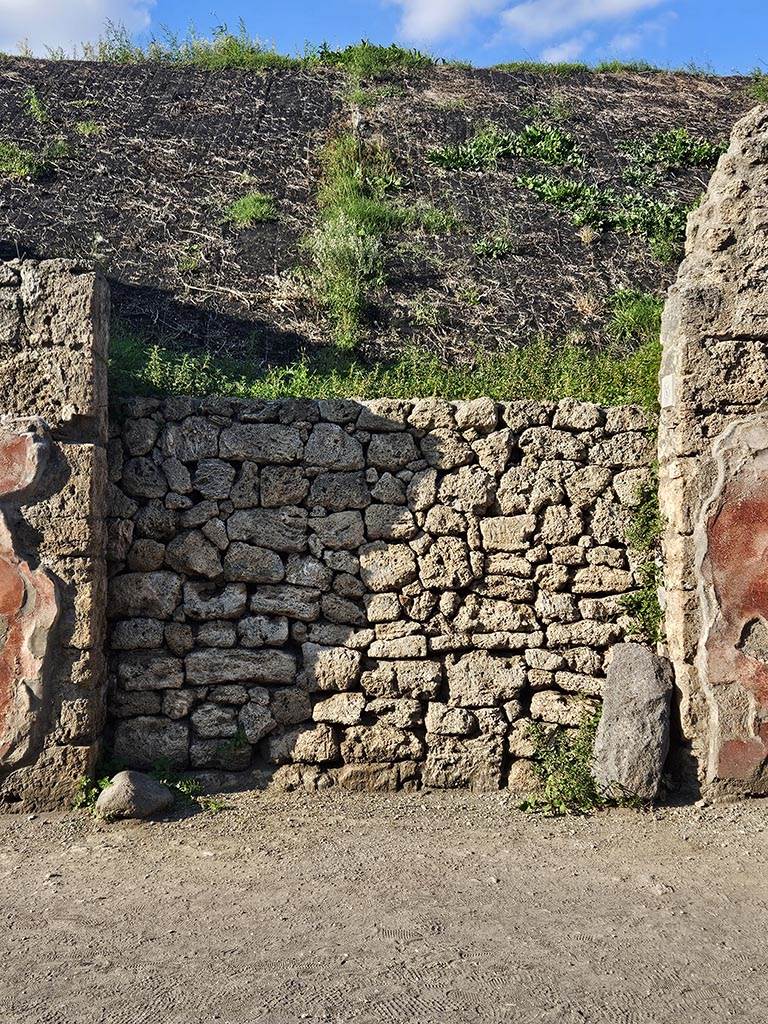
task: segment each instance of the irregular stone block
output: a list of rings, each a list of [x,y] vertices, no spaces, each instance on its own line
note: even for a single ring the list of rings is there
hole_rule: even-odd
[[[150,776],[134,771],[123,771],[114,776],[107,787],[101,791],[95,805],[95,811],[100,817],[111,819],[149,818],[162,813],[171,807],[174,799],[172,791],[165,785]]]
[[[223,569],[219,553],[216,547],[208,541],[200,531],[192,530],[179,535],[169,542],[166,549],[165,558],[169,566],[179,572],[185,574],[213,579],[222,575]]]
[[[284,616],[306,622],[311,622],[318,618],[320,609],[319,598],[321,593],[315,589],[287,585],[273,586],[264,585],[250,598],[250,610],[256,614],[275,616]]]
[[[118,683],[126,690],[156,690],[181,687],[184,683],[183,664],[181,660],[163,653],[147,652],[138,652],[131,654],[123,654],[119,657],[117,671]]]
[[[363,518],[358,511],[333,513],[320,519],[312,519],[309,523],[317,538],[323,546],[332,550],[348,550],[357,548],[364,540]]]
[[[486,707],[512,699],[518,695],[525,685],[526,679],[525,666],[521,658],[509,658],[492,655],[484,651],[475,651],[454,659],[449,659],[446,665],[449,691],[449,703],[454,706],[467,707]]]
[[[317,702],[313,707],[312,714],[314,721],[334,724],[353,725],[360,722],[365,706],[365,696],[361,693],[338,693]]]
[[[247,605],[247,589],[244,583],[229,583],[223,586],[218,586],[210,583],[191,581],[184,585],[184,602],[183,607],[185,615],[194,620],[236,619],[243,615]]]
[[[341,647],[326,647],[313,643],[304,643],[302,647],[303,666],[310,688],[328,691],[345,691],[351,689],[359,679],[362,660],[359,652]]]
[[[293,681],[296,671],[295,661],[290,653],[273,649],[257,650],[211,649],[193,651],[185,657],[186,680],[188,685],[203,686],[234,683],[255,684],[286,684]]]
[[[299,431],[294,427],[271,424],[237,424],[222,430],[218,454],[223,458],[238,461],[246,460],[259,464],[281,463],[286,464],[297,462],[303,454],[303,446]]]
[[[406,544],[387,544],[381,541],[363,546],[360,551],[360,568],[362,579],[370,591],[381,592],[397,589],[413,581],[417,575],[416,556]]]
[[[603,693],[603,711],[595,742],[594,776],[599,785],[610,791],[634,794],[644,800],[653,800],[657,795],[669,747],[672,678],[670,664],[639,644],[626,643],[614,646]]]
[[[252,545],[239,542],[231,543],[224,559],[224,573],[227,579],[255,583],[270,583],[279,582],[285,577],[285,570],[282,560],[279,555],[272,551]]]
[[[355,470],[363,468],[365,464],[362,446],[359,441],[336,424],[328,423],[318,423],[312,430],[306,446],[305,458],[308,465],[339,470]]]
[[[113,756],[120,761],[136,768],[152,768],[163,762],[174,768],[186,768],[189,760],[188,745],[188,727],[185,722],[171,721],[166,718],[141,716],[135,718],[123,720],[117,724],[113,748]]]
[[[108,615],[113,618],[130,618],[143,616],[166,620],[171,617],[181,601],[182,582],[179,576],[170,572],[152,572],[150,573],[128,573],[115,577],[110,581],[109,592]]]
[[[261,547],[280,552],[302,552],[307,546],[307,513],[304,509],[288,507],[277,510],[268,510],[258,509],[237,511],[230,516],[227,522],[227,531],[231,540],[246,541]]]

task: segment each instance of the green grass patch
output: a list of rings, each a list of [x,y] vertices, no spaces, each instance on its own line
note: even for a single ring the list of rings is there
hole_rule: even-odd
[[[352,105],[364,109],[370,109],[390,99],[398,98],[404,96],[404,89],[398,85],[389,84],[380,86],[364,87],[359,85],[350,88],[346,95],[347,101]]]
[[[36,178],[42,170],[42,164],[39,156],[36,152],[22,147],[12,142],[0,142],[0,177],[13,178]]]
[[[610,317],[607,327],[609,337],[621,344],[647,344],[659,342],[664,301],[653,295],[632,290],[622,290],[614,293],[610,301]]]
[[[111,383],[115,393],[157,395],[220,395],[254,399],[303,398],[408,398],[437,396],[452,400],[489,396],[504,401],[523,399],[557,400],[567,396],[606,405],[638,403],[652,410],[656,403],[660,347],[658,339],[641,341],[637,348],[617,344],[608,351],[593,351],[571,343],[554,344],[541,340],[500,353],[482,353],[466,365],[446,365],[430,352],[411,347],[391,361],[367,363],[331,346],[312,356],[304,356],[285,366],[259,367],[255,359],[232,360],[217,356],[174,351],[170,346],[154,343],[117,323],[113,330],[110,360]]]
[[[104,126],[93,120],[83,120],[75,123],[74,128],[76,133],[83,138],[91,138],[103,134],[105,130]]]
[[[510,132],[493,123],[482,126],[465,142],[428,151],[427,158],[436,165],[451,170],[493,170],[502,158],[523,158],[542,161],[550,164],[580,166],[583,162],[574,138],[557,125],[541,120],[536,120],[524,126],[519,133]]]
[[[598,74],[605,73],[659,73],[665,70],[646,61],[631,61],[612,60],[608,61],[600,62],[594,66],[593,71]]]
[[[514,73],[524,73],[542,75],[566,76],[592,72],[590,66],[584,63],[576,62],[563,62],[553,63],[530,61],[514,61],[493,65],[491,70]]]
[[[647,240],[652,254],[662,262],[675,262],[682,257],[688,214],[690,210],[682,205],[651,199],[641,193],[631,192],[621,194],[609,189],[603,189],[582,182],[539,174],[519,178],[518,182],[551,206],[568,212],[575,227],[589,226],[600,231],[610,230],[643,237]]]
[[[224,221],[233,224],[239,228],[246,228],[258,223],[268,222],[277,220],[277,210],[274,198],[260,191],[251,191],[231,203],[224,212]]]

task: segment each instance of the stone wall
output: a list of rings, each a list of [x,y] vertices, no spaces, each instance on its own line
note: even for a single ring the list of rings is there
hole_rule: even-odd
[[[529,719],[571,728],[600,696],[610,646],[624,638],[629,623],[620,599],[636,586],[625,534],[653,455],[645,415],[635,407],[605,409],[575,402],[497,404],[487,399],[449,404],[442,401],[246,401],[136,398],[122,403],[113,418],[109,448],[110,498],[111,737],[115,758],[141,768],[165,761],[179,768],[234,771],[275,767],[285,785],[391,788],[424,785],[526,788],[530,774]]]
[[[70,803],[80,779],[91,772],[97,756],[104,715],[106,574],[104,556],[104,512],[106,472],[108,290],[98,276],[69,262],[52,260],[0,263],[0,705],[0,804],[16,809]]]
[[[722,157],[704,202],[690,218],[686,259],[668,299],[663,321],[662,410],[659,440],[660,500],[665,521],[666,623],[668,651],[674,665],[684,736],[691,752],[690,773],[713,794],[768,793],[768,597],[766,558],[768,551],[768,191],[768,107],[757,108],[736,126],[728,153]]]

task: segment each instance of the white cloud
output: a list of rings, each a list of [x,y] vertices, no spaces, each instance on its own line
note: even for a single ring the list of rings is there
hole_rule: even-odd
[[[549,63],[575,62],[584,52],[596,36],[591,32],[587,32],[567,39],[543,50],[540,58]]]
[[[477,18],[495,14],[504,4],[504,0],[391,0],[403,10],[398,29],[399,33],[403,38],[417,42],[429,42],[455,35]]]
[[[656,7],[667,0],[527,0],[516,4],[501,13],[501,18],[506,27],[515,31],[526,42],[544,41],[578,29],[589,24],[626,18],[640,11]]]
[[[150,21],[150,11],[156,0],[0,0],[0,52],[16,52],[20,43],[27,43],[35,54],[44,56],[48,47],[62,47],[69,52],[80,43],[97,39],[103,32],[107,20],[123,24],[130,33],[147,29]]]

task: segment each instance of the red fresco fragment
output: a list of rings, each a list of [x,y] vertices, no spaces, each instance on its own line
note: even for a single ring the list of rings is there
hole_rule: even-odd
[[[714,686],[737,683],[755,696],[758,705],[768,713],[768,649],[764,660],[739,648],[747,626],[755,620],[764,620],[768,629],[768,477],[755,474],[749,467],[743,475],[747,480],[735,480],[728,486],[721,508],[708,525],[708,557],[718,608],[718,612],[707,640],[708,680]],[[719,775],[725,778],[745,778],[762,764],[768,755],[768,726],[763,726],[756,737],[723,742],[719,756]]]
[[[40,568],[33,570],[16,552],[13,538],[4,514],[0,512],[0,763],[9,761],[14,752],[23,752],[29,740],[31,717],[26,691],[28,687],[39,699],[42,670],[48,636],[58,613],[54,581]],[[31,433],[16,434],[0,431],[0,501],[32,489],[38,476],[40,444]]]

